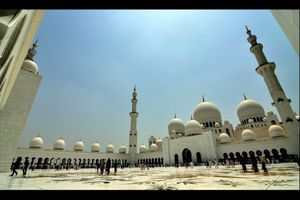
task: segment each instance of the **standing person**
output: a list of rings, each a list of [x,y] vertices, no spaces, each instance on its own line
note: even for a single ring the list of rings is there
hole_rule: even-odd
[[[262,170],[264,170],[264,172],[268,172],[268,171],[266,167],[266,160],[265,155],[262,155],[258,158],[260,158],[260,161],[262,165]]]
[[[100,164],[98,161],[96,164],[96,166],[97,174],[99,172]]]
[[[114,169],[114,174],[116,175],[118,164],[117,159],[115,159],[115,161],[113,165]],[[143,165],[144,165],[144,164],[143,163]]]
[[[102,176],[104,171],[105,166],[105,162],[104,159],[101,159],[100,162],[100,172]]]
[[[106,163],[106,171],[107,175],[109,175],[111,166],[111,161],[109,157]]]
[[[240,158],[240,163],[242,166],[243,171],[246,172],[247,172],[246,162],[246,158],[242,155]]]
[[[27,156],[25,159],[23,170],[23,175],[26,175],[27,173],[27,172],[29,165],[29,159]]]
[[[13,176],[15,173],[17,176],[18,172],[16,171],[20,166],[22,158],[20,157],[18,157],[18,158],[14,164],[13,166],[12,173],[10,176]]]
[[[257,161],[254,155],[251,155],[250,157],[250,161],[251,161],[254,172],[259,172],[258,166],[257,165]]]

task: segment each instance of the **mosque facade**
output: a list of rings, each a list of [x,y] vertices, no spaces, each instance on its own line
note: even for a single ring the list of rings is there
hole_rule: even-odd
[[[138,149],[137,142],[138,132],[136,127],[138,115],[137,108],[137,94],[135,86],[131,98],[132,110],[129,114],[131,118],[128,149],[124,144],[117,149],[111,143],[106,146],[105,152],[101,152],[100,144],[96,142],[92,145],[90,151],[84,151],[84,143],[80,140],[75,143],[73,150],[65,150],[65,141],[61,138],[54,142],[53,149],[43,149],[43,139],[39,136],[35,137],[30,141],[29,148],[18,148],[14,159],[21,157],[24,161],[25,157],[29,157],[31,164],[39,168],[47,168],[59,165],[66,166],[94,167],[101,159],[106,159],[110,158],[117,161],[121,164],[130,165],[134,165],[142,163],[153,165],[167,165],[182,164],[192,162],[198,164],[212,160],[224,161],[226,159],[239,160],[241,156],[247,157],[252,156],[258,157],[263,154],[270,160],[274,162],[280,162],[299,157],[299,117],[293,111],[290,105],[291,100],[287,98],[279,82],[275,73],[276,64],[272,62],[268,62],[263,52],[263,45],[257,42],[256,36],[247,28],[248,42],[251,44],[250,51],[254,54],[258,64],[256,72],[263,77],[269,92],[273,100],[272,105],[277,109],[281,120],[271,111],[265,112],[264,108],[258,102],[253,99],[247,98],[245,94],[243,99],[237,106],[237,114],[240,122],[235,127],[227,120],[223,121],[221,113],[217,106],[202,97],[202,101],[197,105],[191,118],[186,124],[176,115],[170,121],[168,125],[168,134],[165,138],[161,139],[151,136],[148,140],[147,145],[142,144]]]

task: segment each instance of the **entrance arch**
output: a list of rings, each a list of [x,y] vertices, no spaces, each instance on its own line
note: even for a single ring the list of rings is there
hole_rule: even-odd
[[[178,167],[179,159],[178,158],[178,154],[175,154],[174,156],[175,162],[175,166]]]
[[[197,163],[202,163],[201,153],[199,152],[197,152],[196,155],[197,159]]]
[[[185,148],[182,153],[183,161],[183,163],[190,163],[192,161],[191,152],[189,149]]]

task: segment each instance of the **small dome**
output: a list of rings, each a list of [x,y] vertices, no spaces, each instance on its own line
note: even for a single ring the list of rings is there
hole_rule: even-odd
[[[38,68],[37,64],[33,61],[28,59],[25,59],[23,63],[22,68],[25,69],[25,70],[36,74],[37,72],[38,74]]]
[[[80,140],[79,141],[75,143],[74,147],[74,151],[83,151],[84,147],[84,143]]]
[[[253,124],[254,122],[254,120],[250,118],[249,120],[249,124]]]
[[[100,152],[100,144],[97,142],[95,142],[91,147],[91,152]]]
[[[42,147],[43,143],[43,139],[39,136],[35,137],[30,141],[29,148],[36,148],[40,149]]]
[[[226,143],[230,143],[231,141],[231,139],[229,135],[225,133],[221,133],[219,136],[220,143],[222,144]]]
[[[147,148],[144,144],[140,146],[140,153],[146,153],[147,152]]]
[[[244,129],[246,130],[243,130],[242,134],[241,134],[243,142],[244,141],[251,141],[255,140],[255,136],[254,132],[248,129]]]
[[[172,134],[172,131],[175,130],[175,133],[185,133],[185,126],[182,120],[178,118],[176,118],[176,115],[174,119],[173,117],[172,121],[171,119],[168,126],[169,134]]]
[[[57,140],[56,140],[54,144],[54,150],[64,150],[65,146],[65,143],[63,139],[61,138]]]
[[[203,131],[199,122],[195,120],[192,119],[188,121],[185,127],[185,134],[188,135],[195,134],[199,134],[199,135],[203,133]]]
[[[295,115],[296,120],[300,121],[299,120],[299,115]]]
[[[263,121],[266,122],[267,120],[266,116],[265,118],[264,116]]]
[[[150,151],[152,152],[157,151],[158,147],[156,144],[152,143],[150,147]]]
[[[212,122],[221,122],[221,114],[219,110],[213,103],[206,101],[199,103],[196,107],[194,113],[194,119],[198,121],[201,125],[201,123]]]
[[[160,138],[156,140],[156,143],[162,143],[162,140]]]
[[[251,99],[246,99],[241,101],[237,108],[237,114],[241,123],[242,123],[243,120],[246,120],[250,118],[257,117],[265,117],[265,112],[263,108],[258,102]]]
[[[201,122],[200,126],[203,130],[205,127]]]
[[[268,130],[269,136],[272,138],[283,137],[285,136],[284,129],[278,125],[271,125]]]
[[[114,147],[111,143],[107,145],[106,150],[107,153],[114,153]]]
[[[123,143],[119,148],[119,153],[121,154],[125,154],[127,150],[125,145]]]
[[[216,128],[220,128],[220,124],[217,122],[216,121],[215,126]]]

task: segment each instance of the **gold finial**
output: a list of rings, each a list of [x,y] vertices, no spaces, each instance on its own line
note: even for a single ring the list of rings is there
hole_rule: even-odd
[[[247,100],[247,98],[245,94],[246,93],[243,93],[244,99],[245,100]]]
[[[205,102],[204,95],[202,95],[202,102]]]

